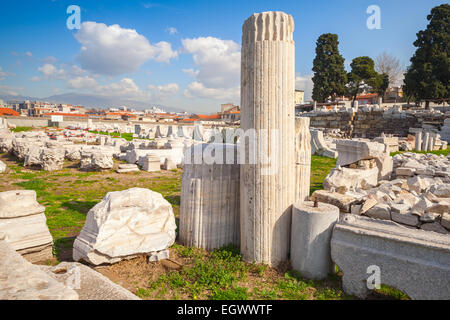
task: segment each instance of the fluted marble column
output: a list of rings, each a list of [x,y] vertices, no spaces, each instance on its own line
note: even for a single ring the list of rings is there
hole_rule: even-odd
[[[306,117],[295,118],[295,140],[296,162],[296,184],[295,182],[296,190],[296,194],[295,201],[303,201],[309,196],[310,192],[311,157],[311,145],[310,122],[310,118]]]
[[[196,247],[210,250],[222,247],[231,243],[239,247],[240,230],[239,207],[239,182],[240,168],[238,162],[238,150],[236,145],[224,144],[201,144],[189,148],[185,153],[185,160],[181,185],[181,197],[180,212],[179,235],[180,241],[183,245]],[[206,161],[207,148],[213,148],[220,154],[214,157],[225,159],[219,163],[210,159]],[[195,161],[200,157],[201,161]]]
[[[249,150],[252,143],[241,138],[246,156],[246,163],[241,165],[241,250],[244,260],[275,265],[288,259],[289,250],[292,207],[295,200],[295,117],[294,102],[295,80],[295,45],[293,40],[294,22],[292,16],[281,12],[266,12],[253,15],[244,22],[243,29],[241,61],[241,128],[246,132],[253,129],[261,138],[254,141],[255,161],[250,163]],[[270,165],[264,164],[270,158]]]

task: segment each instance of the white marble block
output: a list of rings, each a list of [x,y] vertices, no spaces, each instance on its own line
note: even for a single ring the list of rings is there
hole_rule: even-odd
[[[75,239],[73,250],[73,260],[78,261],[83,260],[95,265],[107,263],[113,263],[139,255],[164,250],[171,246],[174,242],[176,225],[172,207],[168,201],[163,198],[161,194],[142,188],[133,188],[127,190],[108,193],[103,200],[91,209],[88,213],[85,224],[80,235]]]

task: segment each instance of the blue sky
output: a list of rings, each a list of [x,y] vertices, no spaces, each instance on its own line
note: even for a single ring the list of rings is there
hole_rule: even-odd
[[[221,103],[232,102],[239,104],[239,80],[241,29],[245,19],[255,12],[278,10],[293,15],[295,22],[297,88],[310,92],[311,86],[312,63],[315,55],[315,43],[320,34],[329,32],[339,34],[340,50],[348,65],[357,56],[367,55],[374,58],[385,51],[397,57],[406,65],[414,52],[413,44],[417,32],[427,26],[426,17],[432,8],[446,2],[431,0],[349,0],[243,1],[141,1],[21,0],[11,1],[1,0],[0,9],[3,14],[0,20],[0,94],[21,95],[43,97],[71,92],[115,97],[182,108],[190,111],[217,112]],[[371,5],[378,5],[381,10],[381,30],[370,30],[366,27],[367,9]],[[81,8],[81,30],[67,30],[67,7],[74,4]]]

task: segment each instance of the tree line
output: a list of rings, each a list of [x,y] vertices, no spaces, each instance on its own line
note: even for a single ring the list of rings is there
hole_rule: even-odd
[[[316,56],[313,62],[313,69],[314,75],[312,79],[314,85],[312,98],[319,102],[333,101],[340,96],[347,96],[354,101],[361,92],[371,92],[383,97],[390,85],[398,83],[404,71],[398,59],[386,53],[381,54],[375,61],[367,56],[355,57],[350,64],[351,72],[346,72],[344,65],[345,60],[340,53],[338,47],[339,43],[337,34],[326,33],[320,36],[316,43]],[[412,100],[418,103],[425,100],[427,109],[431,101],[440,103],[445,101],[450,102],[449,80],[450,76],[449,62],[450,26],[450,5],[444,4],[431,9],[431,14],[426,17],[429,23],[426,29],[417,33],[417,40],[413,43],[417,50],[411,59],[411,63],[404,74],[403,91],[408,102]]]

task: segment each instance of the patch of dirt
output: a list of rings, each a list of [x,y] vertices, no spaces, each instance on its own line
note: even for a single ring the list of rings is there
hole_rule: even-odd
[[[121,261],[112,265],[105,265],[92,268],[101,273],[112,281],[122,286],[131,292],[135,294],[138,288],[149,288],[149,282],[157,279],[162,275],[176,270],[180,270],[187,260],[179,255],[176,250],[170,249],[170,259],[156,262],[147,262],[147,256],[140,256],[134,259]]]

